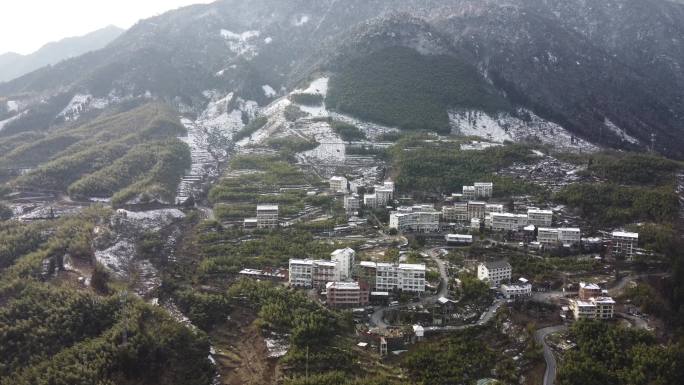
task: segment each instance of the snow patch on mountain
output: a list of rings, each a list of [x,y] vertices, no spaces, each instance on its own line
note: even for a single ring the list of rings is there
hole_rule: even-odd
[[[310,16],[308,15],[302,15],[295,19],[293,24],[296,26],[302,26],[306,24],[310,21]]]
[[[28,113],[29,110],[25,110],[18,114],[2,121],[0,121],[0,130],[1,132],[4,128],[4,127],[13,122],[20,119],[21,118]]]
[[[269,85],[263,85],[262,88],[263,91],[265,96],[269,98],[275,97],[277,94],[277,92]]]
[[[89,94],[75,94],[67,106],[59,113],[57,117],[64,118],[65,121],[75,121],[84,113],[93,109],[105,109],[110,103],[109,99],[95,98]]]
[[[8,112],[17,112],[19,109],[19,105],[16,101],[10,100],[9,99],[6,103],[6,105]]]
[[[256,41],[261,36],[261,32],[257,30],[251,30],[240,33],[236,33],[225,29],[221,29],[220,34],[225,39],[228,44],[228,48],[235,54],[245,56],[252,57],[256,55],[257,51]]]
[[[609,119],[605,117],[604,125],[615,134],[624,141],[628,142],[632,144],[640,144],[639,140],[633,137],[628,134]]]
[[[573,135],[559,125],[544,119],[526,109],[519,109],[515,115],[503,113],[492,115],[476,110],[454,110],[449,112],[452,132],[466,136],[479,136],[494,142],[500,143],[507,141],[519,142],[532,139],[562,149],[572,151],[598,151],[599,147]]]
[[[322,77],[314,80],[310,84],[307,88],[303,89],[296,89],[292,92],[293,94],[302,93],[317,94],[327,98],[328,87],[329,83],[329,77]]]

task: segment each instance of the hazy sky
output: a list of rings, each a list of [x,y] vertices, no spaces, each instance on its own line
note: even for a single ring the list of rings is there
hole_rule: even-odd
[[[112,24],[127,29],[140,19],[156,15],[172,9],[187,5],[201,3],[209,3],[213,0],[0,0],[0,53],[12,51],[24,54],[30,53],[40,48],[43,44],[67,37],[83,35],[87,33]]]

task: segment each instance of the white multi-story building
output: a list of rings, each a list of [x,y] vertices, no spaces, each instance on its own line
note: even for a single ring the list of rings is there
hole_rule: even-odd
[[[381,187],[375,187],[375,193],[378,207],[385,207],[390,204],[393,198],[394,190],[389,188]]]
[[[331,254],[331,261],[336,262],[338,267],[339,275],[339,279],[344,281],[350,279],[352,276],[352,271],[355,261],[356,252],[350,248],[334,250]]]
[[[548,247],[554,247],[559,245],[570,246],[580,245],[581,240],[581,230],[578,228],[538,228],[537,241],[541,244]]]
[[[636,250],[638,246],[639,234],[630,232],[612,232],[612,251],[613,255],[623,255],[629,260],[633,259]]]
[[[274,228],[278,226],[279,207],[276,205],[258,205],[256,217],[257,221],[257,228]]]
[[[486,204],[485,207],[485,212],[486,214],[499,213],[503,213],[504,211],[504,206],[501,204]]]
[[[504,282],[510,281],[512,273],[512,269],[511,265],[507,262],[503,261],[498,261],[494,262],[490,262],[480,263],[478,266],[478,279],[482,281],[487,281],[495,285],[498,285]]]
[[[531,208],[527,210],[528,224],[537,226],[538,227],[545,227],[547,228],[551,226],[553,222],[553,211],[549,210],[542,210],[534,208]]]
[[[310,259],[289,259],[289,286],[309,288],[313,286],[313,279],[314,261]]]
[[[436,210],[431,205],[418,205],[420,206],[406,207],[400,207],[397,211],[390,214],[390,220],[389,227],[399,231],[432,232],[438,231],[439,229],[440,212]]]
[[[371,208],[373,209],[378,207],[378,202],[376,194],[375,193],[373,194],[364,194],[364,206],[367,208]]]
[[[487,183],[479,182],[474,184],[473,188],[474,186],[476,197],[479,198],[491,198],[493,194],[493,183],[489,182]]]
[[[484,219],[486,215],[486,203],[477,201],[469,201],[467,204],[468,209],[468,213],[469,219],[475,218]]]
[[[478,218],[472,218],[470,222],[470,228],[473,230],[480,230],[482,225],[482,220]]]
[[[389,291],[398,290],[408,292],[414,292],[421,293],[425,291],[425,265],[421,264],[396,264],[386,263],[362,262],[361,266],[367,269],[375,269],[376,275],[375,290],[380,291]]]
[[[341,193],[345,193],[348,192],[348,181],[345,177],[337,176],[333,176],[329,181],[330,185],[330,189],[335,192]]]
[[[532,285],[529,283],[525,283],[519,282],[521,283],[509,284],[501,284],[501,292],[503,296],[508,299],[527,297],[531,296],[532,292]]]
[[[472,219],[468,217],[468,204],[465,202],[457,202],[452,206],[444,206],[442,209],[442,219],[446,222],[466,222]]]
[[[463,198],[463,199],[468,200],[472,200],[477,199],[476,191],[474,186],[463,186],[462,192]]]
[[[612,319],[614,316],[615,301],[610,297],[598,297],[596,298],[589,298],[588,300],[576,299],[570,301],[570,307],[576,320],[583,319],[598,319],[603,320],[608,319]]]
[[[359,197],[355,194],[351,195],[349,195],[345,196],[344,201],[344,206],[345,210],[348,215],[359,211],[361,207],[361,202]]]
[[[527,215],[522,214],[500,213],[491,213],[491,229],[495,231],[519,231],[523,229],[527,224]]]

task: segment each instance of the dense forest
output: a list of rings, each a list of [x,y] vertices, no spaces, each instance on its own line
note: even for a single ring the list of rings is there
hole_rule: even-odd
[[[436,131],[442,133],[450,133],[450,128],[447,110],[451,108],[470,108],[491,112],[506,111],[511,107],[495,90],[480,77],[476,70],[454,56],[425,56],[408,48],[392,47],[371,54],[351,62],[340,71],[332,76],[326,102],[328,108],[353,115],[359,118],[403,129]]]

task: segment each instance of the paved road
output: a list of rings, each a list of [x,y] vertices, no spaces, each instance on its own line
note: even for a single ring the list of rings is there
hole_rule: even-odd
[[[555,356],[545,340],[548,335],[558,332],[567,330],[567,326],[563,325],[559,325],[557,326],[549,327],[535,331],[535,340],[543,346],[543,353],[546,364],[546,368],[543,381],[543,385],[554,385],[557,373],[557,364]]]

